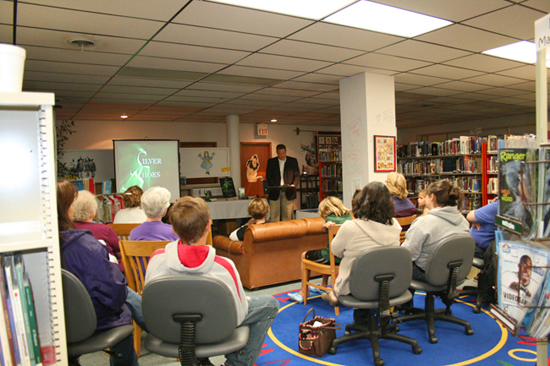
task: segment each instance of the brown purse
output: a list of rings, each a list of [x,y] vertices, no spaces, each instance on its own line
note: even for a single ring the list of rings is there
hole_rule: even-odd
[[[303,321],[299,326],[299,352],[307,355],[320,357],[327,353],[332,341],[336,338],[336,329],[342,329],[341,325],[337,324],[333,318],[324,318],[319,316],[315,316],[315,309],[311,308],[306,313]],[[306,321],[306,319],[311,311],[313,311],[313,319]],[[315,327],[314,322],[319,322]]]

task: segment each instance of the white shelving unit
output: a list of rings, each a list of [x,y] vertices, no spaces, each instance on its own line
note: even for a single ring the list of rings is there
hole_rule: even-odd
[[[60,254],[57,223],[55,157],[54,143],[55,139],[55,130],[53,116],[54,93],[0,93],[0,254],[15,252],[22,254],[32,284],[41,346],[50,350],[48,359],[43,361],[47,364],[68,365],[63,306]]]

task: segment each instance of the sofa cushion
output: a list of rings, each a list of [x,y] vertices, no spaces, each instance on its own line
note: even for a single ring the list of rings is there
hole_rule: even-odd
[[[322,233],[322,223],[325,221],[321,218],[310,218],[306,219],[301,219],[271,223],[267,223],[263,225],[253,225],[247,230],[252,236],[252,240],[257,243],[268,241],[275,241],[283,239],[299,238],[309,234],[318,233]]]

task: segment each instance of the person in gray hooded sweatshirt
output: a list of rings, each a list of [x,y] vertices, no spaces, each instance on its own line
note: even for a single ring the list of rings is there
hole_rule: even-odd
[[[427,215],[417,218],[406,233],[406,238],[402,245],[410,250],[413,262],[413,279],[426,282],[425,273],[425,269],[428,258],[439,242],[453,235],[460,234],[469,234],[469,223],[460,212],[459,207],[463,198],[461,190],[457,187],[453,187],[452,183],[446,180],[440,180],[429,184],[427,195],[425,199],[426,203],[426,207],[430,209]]]

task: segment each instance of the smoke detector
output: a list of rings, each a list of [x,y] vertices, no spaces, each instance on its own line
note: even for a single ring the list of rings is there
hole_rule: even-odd
[[[95,42],[85,39],[81,38],[83,39],[72,39],[67,41],[69,45],[80,48],[82,50],[84,50],[84,48],[90,48],[94,46],[95,46]]]

